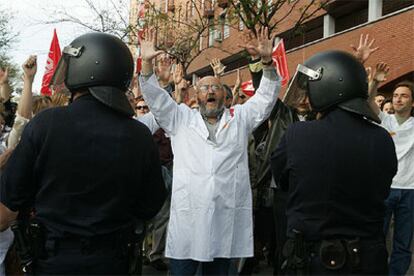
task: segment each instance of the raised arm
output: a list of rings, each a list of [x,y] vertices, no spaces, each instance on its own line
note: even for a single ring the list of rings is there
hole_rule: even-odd
[[[387,75],[389,71],[389,66],[385,63],[381,62],[376,65],[376,67],[373,73],[370,68],[368,69],[369,81],[368,92],[369,96],[368,101],[372,110],[378,115],[381,111],[377,104],[375,102],[375,98],[377,94],[377,90],[380,83],[385,81],[386,79],[386,75]]]
[[[32,115],[32,86],[37,69],[37,58],[35,55],[31,55],[25,62],[22,66],[23,72],[24,72],[23,77],[24,82],[23,91],[21,98],[18,105],[17,111],[19,115],[27,119],[31,119]]]
[[[183,103],[187,101],[188,93],[187,88],[188,90],[188,84],[184,77],[183,67],[181,63],[177,63],[173,72],[173,76],[175,89],[174,94],[174,98],[177,104],[179,104]]]
[[[249,99],[245,104],[235,106],[243,120],[245,120],[249,131],[252,131],[269,116],[278,96],[281,86],[280,79],[277,75],[275,68],[272,65],[273,62],[271,57],[272,53],[274,37],[269,40],[268,28],[263,28],[258,35],[258,46],[248,45],[247,48],[256,51],[259,55],[263,64],[263,76],[261,80],[260,85],[254,96]]]
[[[10,98],[11,93],[11,89],[9,84],[8,73],[8,68],[5,68],[4,70],[0,68],[0,96],[4,102],[8,101]]]
[[[144,98],[160,127],[163,128],[166,133],[170,135],[174,135],[177,128],[177,124],[182,118],[183,110],[188,109],[189,112],[191,110],[184,105],[178,105],[165,90],[160,87],[156,78],[153,72],[153,59],[164,51],[155,50],[155,31],[151,29],[145,32],[145,36],[141,41],[142,71],[139,83],[140,83],[141,91]]]
[[[239,96],[239,92],[241,85],[242,81],[241,78],[240,69],[237,69],[237,78],[234,86],[232,90],[233,99],[232,102],[231,106],[233,106],[237,104]]]
[[[358,47],[357,47],[352,44],[350,45],[354,52],[354,56],[363,64],[364,64],[371,54],[378,50],[380,48],[378,47],[372,48],[373,43],[374,45],[375,39],[372,39],[369,43],[369,36],[367,33],[364,38],[364,34],[361,34],[359,43]]]

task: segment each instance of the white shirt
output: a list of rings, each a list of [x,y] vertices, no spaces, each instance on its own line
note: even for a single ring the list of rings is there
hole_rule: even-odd
[[[218,129],[215,135],[216,143],[208,139],[209,133],[205,123],[199,111],[191,109],[183,104],[177,105],[164,90],[160,88],[155,76],[140,79],[141,90],[145,100],[159,125],[171,138],[171,142],[174,155],[173,182],[170,217],[166,245],[166,257],[177,259],[191,259],[199,261],[211,261],[215,258],[230,258],[249,257],[253,256],[252,198],[249,177],[247,148],[249,134],[264,120],[268,117],[276,101],[280,87],[280,79],[276,80],[276,76],[270,74],[273,78],[269,80],[269,72],[265,72],[258,90],[255,95],[244,104],[234,106],[234,111],[225,110],[218,124]]]
[[[391,188],[404,189],[414,189],[414,117],[411,117],[404,122],[401,126],[396,119],[395,115],[391,115],[383,112],[380,112],[379,116],[381,120],[381,125],[389,132],[393,139],[395,145],[398,162],[398,169],[397,173],[393,179]]]
[[[10,247],[13,242],[14,237],[13,233],[10,228],[7,228],[5,231],[1,232],[0,233],[0,276],[6,275],[5,274],[5,268],[4,261],[8,251]]]

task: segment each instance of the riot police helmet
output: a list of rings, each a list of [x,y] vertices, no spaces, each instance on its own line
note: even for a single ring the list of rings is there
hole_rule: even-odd
[[[133,76],[134,65],[132,56],[130,51],[122,40],[112,35],[98,32],[84,34],[72,41],[68,46],[64,47],[62,55],[52,79],[53,86],[63,85],[73,93],[79,91],[88,90],[92,96],[102,103],[115,110],[129,116],[133,116],[134,112],[125,94],[129,87]]]
[[[303,65],[299,64],[293,80],[290,85],[305,91],[308,95],[312,110],[319,112],[325,112],[335,107],[338,107],[349,112],[355,113],[375,122],[380,122],[378,116],[373,112],[368,103],[368,86],[367,75],[364,66],[354,57],[346,52],[338,51],[326,51],[314,55],[307,60]]]

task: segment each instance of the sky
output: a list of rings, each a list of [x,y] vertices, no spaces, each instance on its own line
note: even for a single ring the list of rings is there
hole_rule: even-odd
[[[13,61],[20,65],[27,59],[29,55],[34,54],[38,56],[38,68],[33,87],[33,92],[39,92],[41,87],[42,78],[45,70],[46,62],[53,34],[53,30],[56,28],[61,50],[79,35],[89,31],[73,23],[64,23],[44,24],[53,14],[54,7],[63,7],[78,17],[82,18],[92,16],[90,11],[84,7],[83,0],[14,0],[8,1],[0,0],[1,7],[13,11],[14,18],[10,25],[15,32],[19,32],[18,40],[13,46],[10,52]],[[96,0],[93,2],[101,2],[105,0]]]

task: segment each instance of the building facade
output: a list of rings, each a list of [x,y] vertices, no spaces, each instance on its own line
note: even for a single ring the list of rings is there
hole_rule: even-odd
[[[374,46],[380,46],[379,50],[372,54],[366,65],[374,68],[377,62],[386,62],[391,68],[386,82],[381,85],[379,91],[387,94],[391,92],[395,84],[402,80],[414,80],[414,0],[332,0],[325,9],[321,10],[303,25],[299,34],[291,35],[291,29],[298,15],[293,14],[278,26],[276,34],[284,39],[290,76],[294,74],[297,64],[301,63],[317,52],[336,49],[351,52],[350,44],[358,45],[360,34],[367,34],[376,40]],[[248,61],[241,45],[247,43],[243,39],[246,29],[241,22],[236,26],[227,26],[225,19],[228,0],[151,0],[160,10],[166,13],[182,12],[186,16],[190,16],[195,12],[192,6],[200,1],[200,7],[203,12],[202,16],[222,17],[224,24],[208,31],[208,35],[201,40],[200,47],[202,51],[191,63],[187,70],[187,76],[195,81],[199,78],[213,73],[208,62],[213,58],[219,58],[226,67],[225,73],[222,78],[223,82],[229,85],[233,85],[235,80],[235,69],[242,69],[242,77],[244,81],[251,78],[246,66]],[[130,22],[133,26],[137,21],[137,6],[145,0],[131,0]],[[131,49],[134,54],[136,49]],[[308,1],[306,0],[293,0],[297,1]]]

